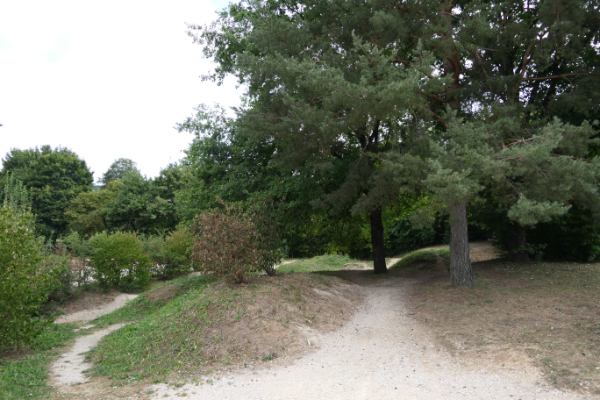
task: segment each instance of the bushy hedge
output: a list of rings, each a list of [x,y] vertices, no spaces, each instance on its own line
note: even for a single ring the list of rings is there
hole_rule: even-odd
[[[36,239],[34,231],[34,217],[29,211],[12,208],[6,204],[0,207],[0,348],[9,348],[26,345],[32,341],[42,329],[44,324],[36,315],[42,303],[46,301],[50,292],[56,287],[58,271],[51,267],[43,268],[41,253],[41,243]]]
[[[95,277],[102,287],[118,287],[124,291],[139,291],[147,286],[151,278],[150,271],[152,264],[150,257],[144,253],[142,244],[138,239],[136,234],[125,232],[117,232],[110,235],[105,232],[92,236],[89,242],[92,248],[91,253],[90,264],[95,270]]]

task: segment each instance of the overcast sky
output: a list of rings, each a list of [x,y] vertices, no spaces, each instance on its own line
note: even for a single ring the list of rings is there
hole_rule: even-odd
[[[202,57],[201,46],[193,44],[187,33],[186,22],[204,25],[216,17],[215,12],[228,5],[226,0],[174,0],[168,1],[138,0],[102,1],[21,0],[3,1],[0,7],[0,125],[0,158],[13,148],[23,149],[45,145],[68,147],[84,159],[97,181],[114,160],[120,157],[134,159],[143,174],[153,178],[165,166],[180,159],[191,140],[191,135],[177,132],[173,127],[191,114],[196,105],[219,103],[226,107],[238,105],[243,89],[236,89],[234,80],[220,87],[208,82],[202,82],[199,76],[213,69],[212,63]]]

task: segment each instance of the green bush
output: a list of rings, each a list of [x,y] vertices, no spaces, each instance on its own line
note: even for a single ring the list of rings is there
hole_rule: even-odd
[[[95,235],[89,240],[92,250],[92,254],[90,260],[90,264],[95,270],[95,277],[102,287],[119,287],[124,291],[138,291],[147,286],[150,280],[150,269],[152,265],[150,257],[144,253],[142,244],[134,233],[119,232],[109,235],[105,232]]]
[[[186,227],[172,233],[164,239],[160,236],[146,236],[142,238],[145,253],[151,258],[153,265],[151,269],[153,277],[170,280],[189,272],[192,267],[191,252],[191,248],[193,244],[193,239]]]
[[[36,238],[34,232],[34,216],[27,210],[18,210],[5,203],[0,209],[0,348],[8,348],[17,347],[29,344],[43,328],[44,322],[35,317],[41,304],[46,301],[50,292],[57,282],[57,271],[51,267],[43,267],[41,255],[41,244]]]
[[[73,283],[77,281],[77,276],[71,269],[69,261],[69,257],[64,245],[60,240],[54,244],[49,243],[44,246],[44,250],[41,255],[41,265],[44,270],[51,270],[55,271],[57,278],[51,287],[47,300],[50,302],[62,303],[67,299],[73,296],[74,292],[74,288]]]

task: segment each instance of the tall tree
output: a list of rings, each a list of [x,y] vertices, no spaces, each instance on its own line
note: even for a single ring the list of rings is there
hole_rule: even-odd
[[[202,31],[196,39],[204,45],[205,53],[219,63],[214,78],[219,79],[227,73],[234,73],[239,80],[248,84],[252,108],[242,116],[242,128],[263,139],[280,143],[281,147],[274,161],[288,166],[300,166],[317,171],[329,171],[337,158],[352,158],[353,162],[343,184],[323,197],[321,205],[329,205],[333,214],[351,206],[354,213],[366,213],[370,220],[375,273],[386,272],[382,210],[396,199],[405,187],[392,184],[391,180],[380,172],[381,155],[394,150],[404,155],[419,150],[417,135],[407,135],[410,126],[418,125],[434,116],[427,107],[426,96],[440,91],[439,79],[429,79],[434,71],[428,54],[422,51],[418,38],[427,28],[422,19],[409,17],[400,6],[386,1],[308,1],[252,1],[230,6],[213,28]],[[409,164],[414,160],[407,158],[405,162]]]
[[[103,175],[101,180],[102,184],[107,185],[112,181],[123,179],[125,178],[125,176],[131,172],[141,173],[137,167],[137,163],[130,159],[124,158],[120,158],[115,160],[108,169]]]
[[[600,94],[598,38],[600,12],[596,3],[584,0],[569,1],[553,0],[532,1],[498,0],[487,1],[470,0],[442,2],[443,13],[448,21],[446,28],[440,31],[440,39],[447,43],[442,59],[444,72],[454,79],[444,98],[464,121],[490,120],[488,112],[493,109],[495,122],[503,120],[504,129],[495,131],[496,146],[533,153],[534,148],[546,155],[582,158],[588,152],[591,132],[588,128],[579,129],[551,122],[555,117],[580,125],[587,118],[597,117]],[[556,214],[556,204],[566,205],[571,200],[581,200],[582,181],[569,187],[569,193],[557,198],[556,192],[567,189],[560,180],[560,162],[542,163],[549,171],[530,159],[522,158],[505,163],[503,167],[506,171],[501,183],[489,180],[485,183],[489,197],[500,207],[508,211],[513,237],[509,240],[513,261],[526,261],[525,244],[525,226],[530,226],[536,221],[525,217],[526,213],[537,216],[537,222]],[[591,185],[594,166],[583,163],[591,168],[577,176]],[[554,143],[554,148],[549,150],[548,143]],[[552,132],[562,135],[562,139],[554,136]],[[591,206],[588,195],[586,205]]]
[[[54,238],[61,234],[65,233],[68,224],[64,213],[71,200],[81,193],[92,190],[93,176],[85,162],[69,149],[60,147],[53,149],[49,146],[43,146],[39,148],[24,150],[14,149],[9,152],[3,160],[3,167],[0,179],[4,179],[7,173],[12,173],[16,179],[20,180],[30,193],[32,204],[32,211],[36,216],[36,226],[38,233],[50,238]]]
[[[179,130],[193,133],[195,137],[183,161],[182,182],[176,196],[176,206],[181,218],[189,221],[197,214],[218,204],[217,197],[229,202],[241,202],[247,208],[267,198],[280,203],[283,209],[279,221],[285,233],[287,252],[296,256],[320,254],[328,250],[347,253],[357,251],[356,243],[361,242],[360,247],[364,247],[356,219],[351,217],[347,211],[333,218],[325,210],[313,208],[310,203],[338,186],[346,174],[350,160],[336,159],[333,170],[326,173],[307,168],[285,166],[273,161],[274,156],[281,150],[279,144],[249,135],[240,126],[240,121],[227,116],[223,109],[210,109],[203,105],[197,108],[196,113],[178,126]],[[354,238],[348,240],[354,233]]]

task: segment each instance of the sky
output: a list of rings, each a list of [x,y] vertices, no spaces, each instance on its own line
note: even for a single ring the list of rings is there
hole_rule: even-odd
[[[0,133],[0,157],[4,158],[12,148],[24,149],[49,145],[69,148],[85,160],[97,181],[115,159],[131,158],[145,176],[154,177],[167,165],[180,159],[193,138],[190,134],[178,133],[174,126],[192,114],[197,105],[218,103],[227,108],[238,105],[243,91],[232,78],[220,86],[210,82],[202,82],[200,76],[214,69],[214,64],[203,57],[201,45],[193,44],[187,33],[186,23],[205,25],[216,19],[216,12],[227,5],[227,0],[180,0],[160,1],[153,0],[53,1],[3,1],[0,5]]]

